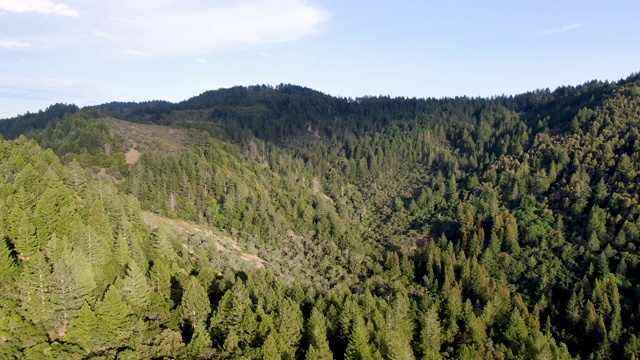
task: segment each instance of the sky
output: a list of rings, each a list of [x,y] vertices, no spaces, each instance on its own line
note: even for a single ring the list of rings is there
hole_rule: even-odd
[[[183,100],[209,90],[240,85],[289,83],[312,88],[331,95],[353,98],[382,95],[413,97],[495,96],[583,83],[594,79],[615,81],[640,71],[640,1],[624,0],[204,0],[0,0],[0,119],[36,111],[55,103],[72,103],[83,107],[112,101]]]

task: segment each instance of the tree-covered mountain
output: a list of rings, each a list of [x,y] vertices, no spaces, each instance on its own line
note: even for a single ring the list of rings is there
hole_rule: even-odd
[[[0,134],[2,134],[5,139],[12,139],[16,138],[20,135],[38,131],[46,127],[52,121],[56,119],[60,119],[67,115],[73,114],[78,110],[78,106],[58,103],[50,106],[46,110],[35,113],[30,113],[28,112],[23,115],[13,118],[0,120]]]
[[[640,77],[636,74],[618,82],[591,81],[582,85],[493,98],[416,99],[375,97],[345,100],[293,85],[239,87],[209,91],[182,102],[111,103],[85,109],[57,105],[42,113],[0,121],[0,130],[8,140],[0,143],[0,289],[0,352],[3,358],[445,359],[516,359],[533,358],[636,359],[640,354],[640,268],[640,187]],[[160,132],[165,140],[181,136],[172,146],[157,146]],[[140,150],[141,158],[125,162],[125,151]]]

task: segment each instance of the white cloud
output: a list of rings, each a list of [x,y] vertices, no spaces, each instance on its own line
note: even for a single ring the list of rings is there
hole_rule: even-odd
[[[125,53],[135,56],[142,57],[147,57],[152,55],[146,52],[135,50],[126,50]]]
[[[545,35],[549,35],[553,34],[562,33],[578,29],[583,25],[579,23],[575,23],[558,28],[556,28],[550,29],[536,33],[537,36]]]
[[[77,17],[79,15],[78,11],[62,3],[57,3],[47,0],[0,0],[0,9],[10,12],[19,13],[28,13],[32,12],[44,14],[51,14],[63,16]]]
[[[0,40],[0,48],[15,49],[22,49],[29,48],[33,45],[32,44],[24,42],[22,42],[14,40]]]
[[[198,59],[194,59],[198,62],[202,64],[208,64],[208,63],[207,59],[201,58],[196,58]]]
[[[107,34],[101,31],[92,30],[91,33],[96,36],[104,38],[108,38],[111,37]]]
[[[297,40],[320,32],[332,16],[328,10],[311,2],[318,0],[114,0],[0,0],[0,11],[8,11],[12,13],[40,13],[75,16],[82,10],[82,16],[66,21],[50,19],[43,22],[40,18],[38,23],[28,18],[21,28],[0,25],[0,33],[7,33],[10,28],[12,36],[29,37],[34,43],[45,44],[51,49],[46,56],[63,58],[80,47],[85,50],[76,56],[88,58],[98,58],[102,61],[121,61],[125,55],[167,57],[205,58],[209,54],[249,49],[262,49],[271,44]],[[109,38],[108,42],[99,40]]]
[[[127,48],[133,48],[156,55],[174,56],[187,55],[197,55],[260,47],[270,44],[295,40],[319,32],[323,24],[327,22],[331,15],[328,11],[305,0],[253,0],[202,2],[194,0],[183,1],[113,0],[113,7],[119,10],[109,18],[120,21],[109,23],[112,27],[108,33],[121,34],[121,40]]]

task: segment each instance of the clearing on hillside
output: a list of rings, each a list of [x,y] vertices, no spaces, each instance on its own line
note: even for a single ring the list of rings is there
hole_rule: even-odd
[[[239,243],[231,237],[223,233],[218,229],[197,224],[181,220],[166,218],[150,212],[142,212],[143,219],[151,228],[155,229],[161,227],[170,232],[174,233],[177,237],[181,239],[182,245],[189,253],[193,255],[197,252],[204,253],[211,257],[211,252],[215,250],[220,255],[216,256],[236,270],[244,270],[265,268],[268,264],[265,260],[249,252],[255,252],[255,249],[248,249],[246,245]]]
[[[132,164],[138,161],[140,157],[143,153],[154,151],[162,153],[169,153],[184,149],[187,138],[188,129],[174,128],[167,126],[134,123],[113,118],[109,118],[107,122],[111,128],[112,135],[123,143],[126,160],[128,164]]]

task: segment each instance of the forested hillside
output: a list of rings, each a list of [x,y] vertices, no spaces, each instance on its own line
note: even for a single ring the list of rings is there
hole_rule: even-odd
[[[379,97],[344,99],[294,85],[239,87],[209,91],[182,102],[111,103],[85,109],[58,104],[43,112],[0,121],[0,131],[7,140],[0,141],[0,326],[0,358],[360,359],[637,359],[640,354],[640,285],[639,270],[640,222],[640,77],[635,75],[615,83],[594,81],[582,85],[493,98],[414,99]],[[127,164],[123,153],[142,143],[140,160]],[[167,126],[163,136],[172,146],[160,146],[160,126]]]

